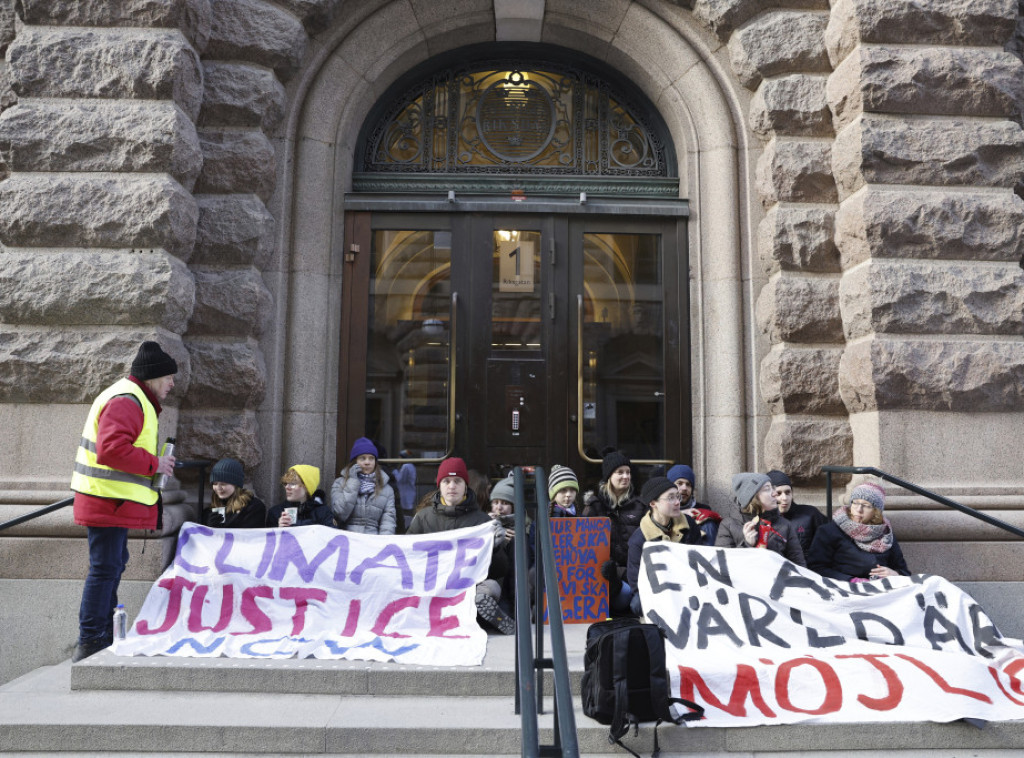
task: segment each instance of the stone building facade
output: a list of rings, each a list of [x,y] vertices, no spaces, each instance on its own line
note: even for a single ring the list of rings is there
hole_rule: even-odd
[[[340,319],[345,245],[345,193],[351,189],[358,135],[371,108],[397,79],[433,56],[474,43],[523,41],[586,53],[604,61],[642,91],[667,124],[678,160],[680,196],[690,202],[688,227],[693,461],[711,502],[727,499],[729,477],[736,471],[779,467],[820,495],[822,464],[872,465],[1024,525],[1024,336],[1024,256],[1022,3],[1013,0],[137,0],[3,0],[0,4],[0,46],[5,56],[0,119],[0,479],[0,514],[14,515],[64,496],[85,409],[98,390],[123,373],[140,339],[157,338],[183,367],[161,431],[179,437],[183,457],[235,456],[245,463],[269,501],[283,467],[300,460],[334,469],[336,441]],[[967,579],[1008,578],[1006,544],[988,530],[897,495],[892,499],[912,563]],[[5,544],[0,577],[78,578],[82,545],[68,513],[16,532]],[[135,578],[151,578],[160,569],[156,557],[134,565]],[[972,550],[939,558],[932,546],[951,540]]]

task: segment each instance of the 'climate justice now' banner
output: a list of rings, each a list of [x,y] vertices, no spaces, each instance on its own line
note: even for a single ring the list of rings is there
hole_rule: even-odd
[[[475,584],[486,578],[494,538],[491,524],[428,535],[379,536],[359,534],[318,526],[271,529],[223,530],[187,523],[180,530],[175,561],[154,584],[126,639],[115,650],[120,655],[263,658],[310,657],[402,662],[431,665],[480,665],[486,651],[487,633],[476,623]]]
[[[687,726],[744,726],[806,722],[951,721],[966,717],[990,720],[1024,719],[1024,643],[1003,637],[981,607],[969,596],[939,576],[919,575],[852,584],[824,578],[767,550],[698,548],[665,543],[648,543],[644,549],[638,589],[648,619],[665,629],[667,666],[673,694],[705,706],[705,719]]]

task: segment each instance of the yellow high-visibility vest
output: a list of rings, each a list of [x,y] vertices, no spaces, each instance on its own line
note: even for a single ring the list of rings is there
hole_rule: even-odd
[[[94,400],[84,427],[70,487],[73,491],[100,497],[129,500],[147,505],[155,505],[159,493],[151,487],[152,477],[124,472],[97,463],[96,450],[99,416],[106,404],[113,398],[120,395],[131,395],[139,402],[144,414],[143,429],[134,444],[157,456],[158,420],[156,410],[139,385],[126,378],[118,381],[106,389]]]

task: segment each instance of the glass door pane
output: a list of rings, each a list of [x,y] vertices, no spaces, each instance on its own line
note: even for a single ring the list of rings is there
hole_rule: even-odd
[[[441,459],[449,448],[449,384],[451,353],[451,231],[377,230],[373,232],[369,301],[366,376],[365,434],[384,447],[388,457],[404,457],[416,459]]]
[[[492,351],[533,352],[541,351],[542,340],[540,233],[535,231],[497,230],[493,232],[492,319]]]
[[[597,459],[602,448],[612,445],[624,451],[636,460],[661,460],[665,453],[664,293],[660,236],[653,234],[588,233],[583,235],[582,415],[584,449],[590,459]]]

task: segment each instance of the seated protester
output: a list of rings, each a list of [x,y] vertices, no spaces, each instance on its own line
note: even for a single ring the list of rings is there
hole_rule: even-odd
[[[511,519],[501,519],[507,516],[514,516],[514,482],[511,472],[507,477],[499,481],[490,492],[490,509],[488,514],[491,518],[501,521],[505,530],[506,538],[510,540],[514,538],[514,522],[510,523]]]
[[[480,508],[474,492],[468,488],[468,475],[464,461],[459,458],[447,458],[439,467],[436,482],[439,489],[426,499],[414,517],[406,534],[410,535],[434,533],[474,526],[490,522],[489,516]],[[515,630],[514,621],[500,607],[501,583],[508,569],[505,532],[500,523],[495,520],[495,532],[494,546],[487,579],[476,585],[476,603],[479,617],[505,634],[512,634]]]
[[[815,507],[794,502],[792,483],[790,479],[783,471],[773,470],[767,474],[774,487],[779,513],[790,522],[796,533],[805,556],[809,553],[814,534],[818,527],[824,524],[828,521],[824,514]]]
[[[577,515],[576,499],[579,491],[579,482],[575,474],[570,468],[556,464],[552,468],[548,478],[548,492],[550,507],[550,516],[555,517],[572,517]]]
[[[714,546],[720,522],[722,517],[708,506],[697,502],[694,495],[695,477],[693,470],[690,466],[683,464],[676,464],[667,471],[666,476],[676,487],[680,493],[683,513],[692,518],[699,525],[702,537],[699,545]]]
[[[910,576],[910,571],[889,522],[884,516],[885,495],[881,487],[873,482],[859,484],[851,493],[849,506],[839,509],[831,522],[826,523],[816,531],[808,556],[808,566],[822,576],[845,581],[858,582],[899,575]]]
[[[349,465],[340,472],[340,476],[334,481],[331,494],[331,508],[335,523],[340,529],[365,534],[387,534],[392,535],[396,533],[396,515],[394,491],[389,484],[389,477],[377,463],[378,450],[370,439],[363,437],[356,440],[351,450]]]
[[[320,470],[316,467],[308,465],[296,465],[289,468],[280,481],[285,487],[285,501],[269,509],[266,521],[266,527],[283,527],[312,525],[316,524],[334,527],[334,521],[330,506],[326,501],[326,494],[319,488],[320,478]],[[295,518],[293,519],[289,510],[295,508]]]
[[[756,473],[739,473],[732,478],[733,498],[741,513],[741,519],[731,515],[722,519],[715,546],[730,547],[752,547],[769,549],[802,566],[807,565],[797,536],[791,525],[779,513],[772,483],[766,474]]]
[[[652,541],[666,541],[690,545],[702,544],[702,532],[694,519],[682,511],[680,492],[668,477],[655,477],[645,483],[641,491],[641,500],[648,505],[649,510],[642,519],[639,527],[629,540],[626,579],[632,591],[630,610],[639,617],[643,614],[638,591],[638,580],[644,543]]]
[[[515,591],[514,552],[513,541],[515,536],[514,519],[514,480],[511,472],[507,477],[501,480],[491,490],[489,482],[484,487],[471,488],[478,497],[481,491],[489,492],[490,508],[488,514],[493,520],[500,522],[505,534],[506,541],[502,548],[507,566],[505,575],[501,582],[501,608],[511,617],[515,617],[514,596]],[[470,480],[475,472],[469,470]]]
[[[218,528],[265,528],[267,510],[265,504],[250,491],[243,489],[244,473],[241,463],[231,458],[225,458],[218,461],[211,470],[210,479],[212,491],[211,502],[202,512],[202,523],[207,526]]]
[[[578,479],[575,474],[570,468],[556,464],[552,468],[548,480],[549,514],[551,518],[573,517],[577,515],[576,499],[579,489]],[[527,549],[530,567],[534,566],[536,558],[535,541],[535,526],[532,522],[529,527]]]
[[[583,498],[584,509],[582,515],[586,517],[607,517],[611,519],[610,541],[611,559],[601,566],[601,574],[609,584],[609,605],[612,613],[628,614],[631,591],[629,585],[623,582],[628,558],[628,543],[647,510],[646,505],[633,494],[631,461],[623,452],[612,450],[605,455],[602,462],[602,481],[596,491],[588,491]]]

